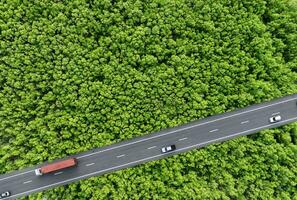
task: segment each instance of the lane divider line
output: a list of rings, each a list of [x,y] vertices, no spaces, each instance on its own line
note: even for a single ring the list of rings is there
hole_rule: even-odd
[[[96,163],[91,163],[84,165],[88,167],[89,166],[95,165],[94,164]]]
[[[30,181],[23,182],[23,184],[27,184],[32,182],[32,180],[28,180]]]
[[[157,147],[155,146],[153,146],[146,149],[152,149]]]
[[[295,98],[289,99],[282,101],[257,108],[256,108],[238,113],[224,117],[212,120],[206,122],[193,125],[193,126],[182,128],[165,133],[153,136],[152,136],[149,138],[142,139],[132,142],[120,145],[102,150],[88,154],[76,157],[78,159],[98,154],[104,152],[119,148],[133,144],[139,143],[145,141],[156,138],[164,136],[177,132],[189,129],[207,124],[229,118],[247,113],[263,109],[265,108],[274,106],[280,104],[296,100],[297,98],[297,97]],[[10,176],[0,179],[0,181],[4,180],[21,175],[29,173],[34,172],[34,170],[29,170],[31,171],[24,172]],[[235,112],[236,110],[232,111],[230,112]],[[204,118],[204,120],[206,119],[208,118]]]
[[[220,129],[216,129],[209,131],[210,132],[215,132],[219,130]]]
[[[189,138],[186,137],[184,138],[179,139],[179,141],[187,140]]]
[[[55,183],[44,186],[30,190],[10,196],[10,197],[14,197],[23,195],[24,194],[29,193],[43,189],[50,188],[48,187],[54,186],[60,184],[66,183],[72,181],[94,175],[111,170],[117,169],[123,167],[133,164],[141,163],[143,161],[149,160],[155,158],[164,156],[164,154],[160,154],[153,156],[142,159],[135,161],[134,161],[120,165],[105,169],[94,172],[69,179]],[[186,147],[179,149],[178,149],[173,152],[180,152],[185,150],[190,149],[194,147],[199,147],[208,144],[220,141],[223,139],[231,138],[235,136],[242,135],[250,131],[258,131],[264,128],[267,128],[272,126],[276,124],[276,123],[272,124],[271,124],[255,128],[240,132],[230,135],[204,142]],[[293,118],[281,121],[282,122],[288,122],[292,121],[297,120],[297,117]]]
[[[97,154],[111,150],[119,148],[133,144],[139,143],[145,141],[156,138],[171,134],[177,132],[189,129],[207,124],[225,119],[240,115],[251,112],[263,109],[269,107],[284,103],[292,101],[297,99],[297,97],[295,98],[294,98],[282,101],[268,105],[257,108],[256,108],[238,113],[224,117],[223,117],[205,122],[193,125],[189,127],[182,128],[165,133],[153,136],[152,136],[149,138],[142,139],[132,142],[125,144],[120,145],[113,147],[88,154],[77,157],[77,159],[79,159]],[[230,112],[235,112],[236,110],[232,111]],[[208,118],[203,118],[206,119]],[[228,113],[227,111],[226,113]]]
[[[124,157],[126,155],[124,154],[120,155],[118,155],[117,158]]]
[[[241,124],[249,123],[249,120],[241,122]]]
[[[62,172],[58,172],[53,175],[58,175],[64,173]]]
[[[273,116],[273,115],[277,115],[281,113],[279,112],[274,113],[270,114]]]

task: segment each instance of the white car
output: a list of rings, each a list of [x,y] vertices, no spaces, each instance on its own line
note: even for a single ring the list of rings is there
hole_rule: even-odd
[[[173,151],[177,148],[176,147],[175,145],[172,145],[164,147],[161,149],[162,153],[166,153],[172,151]]]
[[[281,116],[279,115],[275,115],[277,116],[270,117],[269,120],[270,123],[273,123],[281,121]]]
[[[42,174],[41,169],[39,168],[37,169],[35,169],[35,173],[37,176],[41,176]]]
[[[8,191],[4,192],[0,194],[0,199],[5,198],[10,196],[12,194]]]

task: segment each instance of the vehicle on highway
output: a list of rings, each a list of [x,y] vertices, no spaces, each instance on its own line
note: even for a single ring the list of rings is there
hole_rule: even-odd
[[[175,145],[172,145],[164,147],[161,149],[162,153],[166,153],[172,151],[173,151],[177,148],[176,147]]]
[[[270,117],[269,120],[270,123],[273,123],[281,121],[281,116],[279,115],[275,115],[277,116]]]
[[[4,192],[0,194],[0,199],[5,198],[10,196],[12,194],[8,191]]]
[[[57,171],[63,169],[75,166],[76,164],[77,166],[77,160],[75,158],[72,158],[65,160],[49,164],[40,168],[36,169],[35,170],[35,174],[38,176],[42,176],[40,175],[46,174]]]

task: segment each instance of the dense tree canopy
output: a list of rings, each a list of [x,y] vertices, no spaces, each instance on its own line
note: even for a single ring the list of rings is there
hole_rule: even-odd
[[[0,173],[4,173],[101,146],[120,141],[216,114],[221,113],[297,92],[297,0],[210,0],[154,0],[150,1],[132,0],[75,0],[71,1],[53,0],[2,0],[0,4]],[[211,146],[111,174],[92,178],[30,196],[32,199],[104,199],[297,199],[297,123],[272,130],[266,130],[253,136],[243,137],[218,145]]]

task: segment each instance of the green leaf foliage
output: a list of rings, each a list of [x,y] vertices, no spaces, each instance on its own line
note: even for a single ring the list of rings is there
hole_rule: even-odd
[[[297,92],[297,0],[213,0],[209,1],[197,0],[98,0],[75,0],[71,1],[53,0],[1,0],[0,5],[0,174],[5,173],[80,152],[171,127],[216,114],[221,113]],[[30,199],[148,199],[297,199],[297,123],[276,129],[263,131],[258,134],[240,138],[218,145],[212,145],[208,147],[110,174],[85,180],[26,197]]]

